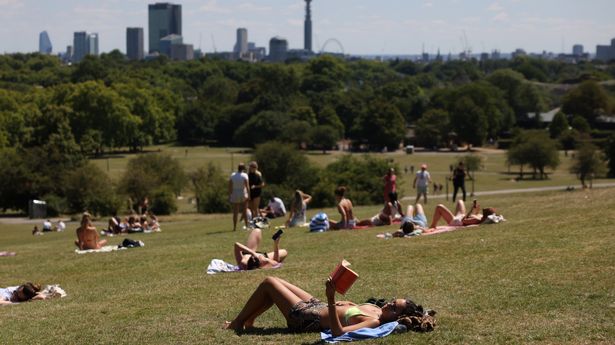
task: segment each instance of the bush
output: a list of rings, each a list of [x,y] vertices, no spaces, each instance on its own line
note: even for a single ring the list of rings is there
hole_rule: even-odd
[[[177,211],[176,197],[173,191],[167,187],[162,187],[154,191],[153,191],[151,199],[151,210],[154,214],[161,215],[168,215],[173,213]]]
[[[180,194],[187,180],[184,172],[178,160],[174,159],[167,155],[155,154],[146,154],[130,160],[125,173],[118,188],[125,193],[133,200],[141,200],[146,197],[150,197],[158,190],[163,187],[172,193],[176,196]]]
[[[68,204],[66,199],[57,195],[53,194],[50,194],[43,196],[42,200],[46,201],[47,209],[47,217],[56,217],[66,212],[68,208],[67,207]]]
[[[392,167],[399,171],[397,165],[390,165],[388,161],[381,159],[365,156],[361,159],[354,158],[349,155],[343,157],[338,161],[327,166],[324,171],[321,179],[317,188],[319,195],[318,203],[324,206],[332,206],[324,203],[334,199],[334,189],[338,186],[348,186],[347,197],[357,205],[374,204],[379,204],[383,203],[383,185],[382,178],[388,169]],[[402,181],[398,178],[398,190],[400,190],[399,185]],[[330,188],[327,196],[325,188]]]
[[[214,165],[210,162],[206,167],[201,167],[191,175],[191,179],[197,200],[197,212],[202,213],[221,213],[230,211],[230,205],[228,199],[227,183],[228,183],[222,173],[221,169]]]
[[[67,174],[64,180],[64,193],[68,201],[68,208],[71,213],[79,213],[87,210],[91,213],[98,215],[109,215],[116,214],[121,205],[120,201],[116,194],[111,181],[104,171],[89,162],[88,164],[78,168]]]

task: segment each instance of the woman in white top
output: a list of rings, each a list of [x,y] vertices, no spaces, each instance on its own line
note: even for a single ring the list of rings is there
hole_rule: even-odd
[[[249,179],[247,173],[245,172],[246,168],[244,163],[239,163],[237,172],[233,173],[230,177],[228,187],[229,201],[231,202],[233,210],[233,231],[235,231],[239,212],[242,213],[245,224],[248,228],[248,220],[246,212],[248,199],[249,183]]]
[[[306,212],[307,204],[311,201],[312,197],[309,195],[304,193],[300,190],[296,190],[294,196],[293,202],[291,204],[289,216],[285,226],[289,227],[302,226],[306,224]]]
[[[39,293],[41,289],[40,285],[33,284],[28,282],[28,283],[18,286],[4,288],[0,288],[0,305],[5,304],[9,304],[23,302],[31,300],[36,300],[45,299],[45,296]]]

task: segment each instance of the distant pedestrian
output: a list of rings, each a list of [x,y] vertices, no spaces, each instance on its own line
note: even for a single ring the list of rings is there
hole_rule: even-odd
[[[410,173],[413,174],[415,169],[414,166],[415,165],[411,165],[410,169]]]
[[[248,179],[249,177],[249,208],[253,216],[257,216],[259,214],[259,210],[261,198],[262,189],[265,185],[262,177],[262,173],[258,169],[258,165],[256,161],[249,162]]]
[[[383,178],[384,184],[384,202],[385,204],[389,202],[390,201],[389,197],[389,193],[396,192],[396,177],[394,168],[390,168],[387,173]]]
[[[247,207],[249,186],[248,184],[249,178],[245,171],[246,168],[244,163],[239,163],[237,171],[230,176],[228,183],[228,187],[229,201],[231,202],[233,210],[233,230],[236,231],[237,222],[239,213],[242,213],[246,229],[248,226],[248,219],[246,211]]]
[[[467,175],[463,162],[459,162],[458,166],[452,170],[452,174],[451,178],[453,182],[453,187],[454,189],[452,197],[452,201],[455,202],[456,196],[459,189],[461,189],[462,193],[462,201],[466,201],[465,179]]]
[[[419,202],[421,195],[423,195],[424,200],[423,204],[427,204],[427,196],[429,184],[431,183],[431,179],[430,174],[427,170],[427,164],[422,164],[420,168],[421,170],[417,172],[413,182],[413,188],[417,189],[417,194],[415,204]]]
[[[408,174],[408,172],[409,170],[407,165],[405,165],[404,168],[404,174]]]

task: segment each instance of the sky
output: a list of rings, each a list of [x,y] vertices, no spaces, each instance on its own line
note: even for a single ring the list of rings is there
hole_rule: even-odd
[[[498,50],[506,54],[520,48],[530,52],[571,52],[573,44],[582,44],[587,52],[594,54],[598,44],[608,45],[615,36],[615,0],[356,0],[312,0],[313,49],[357,55],[419,54],[424,51],[435,54],[439,48],[442,54],[457,53],[467,48],[476,53]],[[143,27],[145,34],[145,48],[147,52],[147,5],[156,1],[132,0],[0,0],[0,53],[27,52],[38,51],[39,32],[48,31],[55,52],[65,51],[67,45],[72,45],[73,31],[95,32],[99,34],[100,53],[117,49],[126,52],[126,27]],[[288,40],[290,48],[303,48],[303,25],[305,5],[304,0],[186,0],[171,2],[182,5],[184,41],[205,52],[232,51],[238,27],[248,28],[248,40],[267,48],[270,37],[281,36]]]

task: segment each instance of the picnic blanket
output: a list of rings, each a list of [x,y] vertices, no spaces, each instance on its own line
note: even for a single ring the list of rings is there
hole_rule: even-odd
[[[13,256],[17,255],[16,254],[15,252],[1,251],[0,252],[0,257]]]
[[[379,338],[387,336],[393,332],[398,324],[397,321],[387,323],[383,324],[376,328],[363,328],[353,331],[345,333],[337,337],[334,337],[329,330],[321,332],[321,340],[328,343],[336,343],[342,341],[350,342],[350,341],[370,339]]]
[[[238,266],[224,261],[219,259],[212,259],[210,263],[207,268],[207,274],[211,274],[210,275],[219,273],[238,272],[245,272],[245,270],[241,270]],[[276,269],[282,267],[283,263],[278,263],[278,264],[266,269]]]

